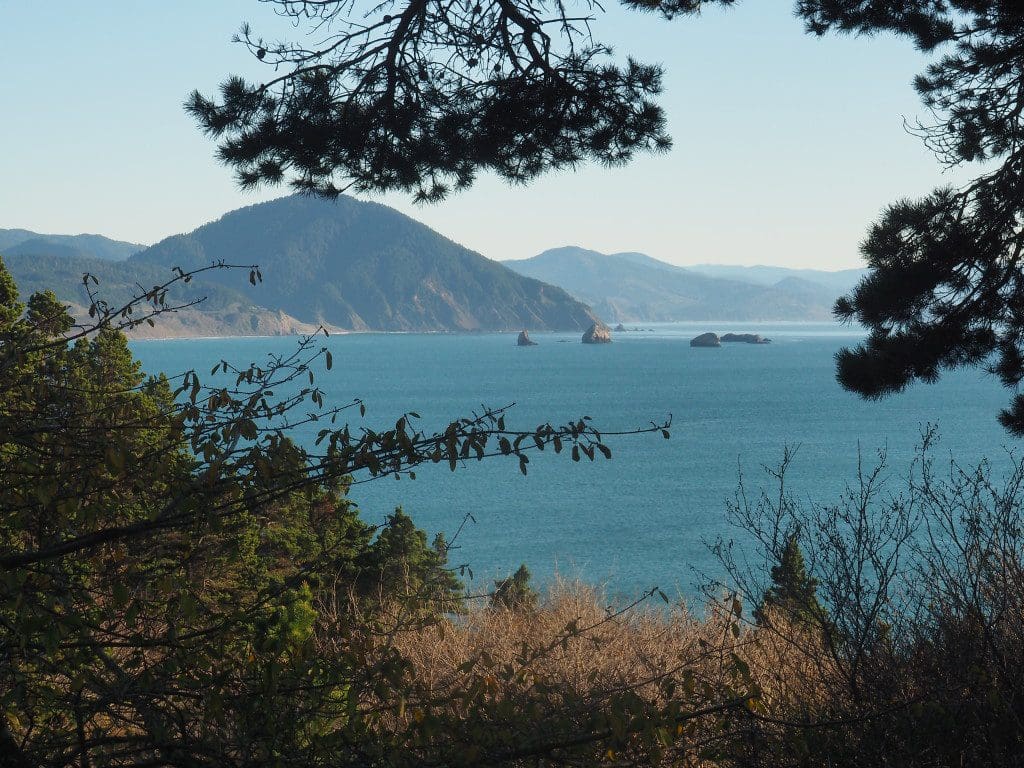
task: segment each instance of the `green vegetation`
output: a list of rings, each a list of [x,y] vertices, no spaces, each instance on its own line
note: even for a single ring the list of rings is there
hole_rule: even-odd
[[[226,416],[232,402],[177,405],[168,379],[144,377],[118,329],[103,324],[69,344],[64,338],[73,324],[51,292],[31,295],[24,313],[10,276],[0,263],[0,513],[0,613],[3,667],[0,705],[6,715],[2,750],[19,765],[46,765],[68,753],[99,764],[155,759],[167,764],[249,754],[267,760],[298,740],[317,743],[316,730],[344,714],[354,683],[401,673],[353,648],[326,660],[310,654],[318,617],[326,611],[343,627],[355,601],[393,594],[391,581],[399,571],[414,575],[414,587],[432,586],[429,594],[416,593],[417,604],[429,605],[459,589],[440,557],[408,534],[408,519],[397,515],[375,537],[345,496],[346,481],[312,472],[302,451],[277,434],[234,453],[226,445],[254,438],[252,418]]]
[[[415,765],[452,760],[467,765],[486,753],[494,763],[515,762],[518,748],[509,742],[510,703],[494,695],[498,680],[518,681],[553,649],[522,647],[522,659],[500,671],[487,661],[463,664],[441,692],[416,671],[401,649],[406,639],[434,627],[443,633],[447,615],[463,611],[461,582],[447,567],[448,545],[441,536],[431,544],[400,509],[378,530],[364,523],[347,495],[351,476],[412,475],[419,464],[508,458],[525,474],[530,451],[549,446],[557,453],[605,453],[601,435],[584,420],[527,431],[509,430],[502,411],[485,411],[430,436],[416,429],[414,413],[401,418],[391,429],[354,436],[347,426],[322,430],[317,454],[291,443],[285,429],[299,418],[334,422],[346,409],[326,407],[312,380],[312,363],[334,364],[328,350],[303,337],[294,353],[259,367],[216,366],[235,383],[205,386],[194,371],[174,378],[144,376],[119,330],[173,310],[164,291],[195,276],[184,271],[120,309],[94,300],[88,327],[76,327],[52,292],[35,293],[22,305],[15,282],[0,260],[0,733],[4,766],[82,765]],[[609,740],[604,722],[579,721],[567,710],[532,748],[535,753],[597,754]],[[605,698],[619,726],[632,735],[631,717],[651,723],[671,716],[662,703],[638,702],[618,693]],[[530,690],[519,722],[537,707],[560,707],[556,690]],[[741,706],[734,696],[712,709],[723,716]],[[565,627],[566,641],[587,628]],[[469,710],[480,719],[467,731]]]
[[[585,419],[526,432],[509,431],[499,411],[458,421],[433,436],[417,431],[410,413],[389,429],[353,437],[347,427],[325,429],[316,454],[291,443],[282,424],[321,397],[309,380],[311,362],[331,357],[310,338],[265,370],[218,365],[230,385],[204,385],[193,371],[173,379],[144,376],[117,327],[167,311],[157,296],[135,302],[132,315],[97,307],[92,328],[76,329],[53,293],[35,293],[22,305],[15,283],[0,261],[0,748],[4,767],[141,766],[476,766],[594,765],[635,766],[1015,766],[1024,734],[1018,711],[1024,676],[1017,662],[1024,647],[1024,460],[1000,488],[984,465],[937,478],[929,458],[934,435],[926,435],[919,462],[902,494],[880,501],[883,462],[833,504],[799,505],[784,492],[787,457],[778,473],[779,492],[749,505],[741,492],[729,513],[772,566],[749,570],[725,542],[716,546],[731,580],[696,619],[681,603],[654,610],[611,604],[586,586],[559,584],[541,596],[531,588],[525,564],[476,603],[447,565],[448,541],[428,538],[401,509],[379,527],[367,525],[348,496],[351,478],[411,474],[420,463],[508,457],[526,471],[529,447],[594,455],[603,444]],[[302,395],[272,396],[301,380]],[[321,408],[325,423],[345,409]]]
[[[494,590],[491,596],[491,606],[516,611],[531,612],[535,610],[538,600],[538,594],[530,584],[531,575],[526,565],[522,563],[513,575],[494,582]]]
[[[129,265],[195,268],[220,260],[232,263],[241,255],[260,264],[267,281],[251,292],[252,302],[288,313],[304,322],[321,322],[344,329],[387,331],[489,330],[547,329],[583,330],[595,320],[589,310],[560,289],[523,277],[442,237],[425,226],[386,207],[345,197],[330,201],[301,196],[293,196],[235,211],[187,235],[173,237],[161,242],[129,261]],[[227,274],[210,276],[221,285],[235,285]]]
[[[139,285],[147,286],[160,285],[168,278],[168,267],[134,261],[114,262],[77,254],[69,256],[54,252],[53,248],[42,246],[39,251],[20,253],[2,253],[6,267],[26,295],[45,290],[53,290],[61,300],[71,304],[79,314],[88,309],[91,299],[82,279],[84,272],[95,276],[102,286],[103,299],[113,306],[125,305],[137,294]],[[219,285],[210,281],[203,281],[202,287],[191,284],[175,286],[176,302],[185,303],[202,300],[202,307],[207,310],[220,310],[239,304],[252,305],[254,296],[236,283]]]
[[[367,563],[361,570],[358,580],[360,593],[367,595],[376,594],[382,599],[393,600],[398,594],[407,602],[423,608],[433,614],[462,611],[462,583],[447,566],[447,544],[442,533],[437,534],[433,542],[428,546],[425,532],[416,528],[411,518],[399,508],[387,518],[387,523],[366,550]]]
[[[777,474],[779,493],[750,505],[743,493],[729,514],[760,550],[762,570],[721,541],[715,547],[729,574],[726,600],[712,599],[702,620],[676,605],[651,614],[607,606],[586,588],[557,591],[535,602],[525,568],[497,584],[487,608],[454,615],[461,586],[446,568],[447,542],[432,545],[399,510],[376,532],[361,521],[347,496],[351,476],[411,475],[419,463],[511,458],[525,474],[532,448],[588,456],[608,450],[586,418],[524,432],[507,429],[503,411],[485,411],[426,435],[411,412],[381,432],[326,427],[314,453],[292,443],[286,429],[302,419],[333,424],[346,407],[324,407],[310,365],[333,360],[310,336],[265,367],[216,367],[235,384],[205,386],[194,371],[172,379],[144,377],[120,332],[172,309],[165,292],[197,275],[222,245],[217,226],[149,254],[187,255],[175,276],[123,302],[99,303],[85,278],[91,324],[76,327],[53,293],[35,292],[23,306],[11,275],[0,265],[0,761],[20,768],[78,766],[197,767],[636,765],[1020,766],[1024,733],[1024,460],[1000,486],[984,464],[935,475],[926,433],[919,462],[902,495],[879,499],[884,460],[833,504],[798,504],[784,493],[787,456]],[[507,3],[379,6],[347,25],[350,3],[272,0],[285,14],[328,35],[323,50],[264,42],[242,32],[257,58],[284,70],[266,86],[228,80],[219,103],[195,94],[188,105],[246,185],[283,181],[333,196],[338,180],[363,189],[404,189],[433,200],[487,168],[517,182],[588,159],[621,163],[638,151],[666,149],[658,67],[611,61],[561,5]],[[840,381],[867,396],[880,396],[947,368],[989,362],[1010,388],[1024,380],[1022,285],[1021,11],[1017,2],[806,0],[797,7],[810,32],[896,33],[929,52],[944,44],[950,52],[915,83],[938,123],[919,129],[945,159],[997,165],[969,186],[891,207],[864,244],[873,271],[837,310],[873,329],[867,344],[839,357]],[[307,280],[375,278],[415,305],[403,272],[356,248],[356,262],[305,265]],[[701,2],[629,0],[630,6],[671,16],[698,13]],[[300,251],[334,259],[338,232],[325,224]],[[471,327],[451,303],[428,301],[422,317]],[[1002,422],[1024,434],[1024,396],[1018,395]],[[348,317],[401,310],[372,295]],[[400,259],[424,255],[379,233]],[[454,262],[463,286],[474,274],[466,259]],[[281,299],[299,295],[282,272]],[[747,624],[743,604],[759,606]],[[300,218],[308,201],[291,201]]]
[[[352,476],[411,475],[421,463],[510,458],[525,473],[530,451],[545,447],[579,457],[605,453],[602,437],[585,419],[529,431],[510,431],[500,410],[460,419],[432,436],[416,429],[412,412],[386,430],[354,436],[347,426],[324,428],[315,452],[292,443],[286,429],[300,417],[331,424],[350,407],[326,407],[310,376],[313,362],[334,365],[328,350],[303,337],[294,352],[261,368],[216,367],[227,383],[204,384],[194,371],[174,378],[144,376],[119,330],[172,310],[163,291],[194,276],[183,271],[122,309],[93,301],[91,326],[77,328],[53,292],[37,292],[22,304],[14,281],[0,263],[0,755],[16,768],[60,766],[354,766],[491,765],[865,766],[1016,765],[1024,732],[1018,715],[1024,630],[1024,460],[999,488],[984,465],[936,478],[929,455],[931,434],[904,494],[880,503],[881,464],[834,504],[801,506],[784,493],[785,462],[777,474],[779,493],[748,506],[742,493],[730,516],[762,550],[765,571],[742,568],[725,543],[716,547],[730,576],[727,599],[712,599],[699,620],[678,604],[656,611],[612,605],[578,584],[537,595],[524,565],[476,604],[448,566],[445,538],[428,539],[400,509],[377,529],[361,519],[348,494]]]
[[[93,258],[50,241],[32,240],[4,254],[9,268],[26,291],[52,289],[80,315],[92,303],[81,278],[86,271],[102,281],[104,299],[113,305],[126,303],[142,287],[162,284],[172,266],[192,271],[215,263],[258,262],[267,281],[244,289],[233,274],[208,272],[200,289],[193,284],[176,284],[174,298],[177,304],[195,304],[186,314],[196,335],[285,333],[302,324],[311,329],[321,325],[349,330],[393,331],[540,330],[584,330],[596,319],[589,309],[559,288],[521,276],[441,236],[421,224],[387,207],[343,197],[333,201],[294,196],[231,212],[189,234],[171,237],[121,262]],[[274,323],[281,311],[294,322]]]
[[[821,620],[826,613],[817,598],[817,580],[808,574],[803,554],[800,548],[798,533],[792,533],[786,538],[777,563],[770,571],[771,585],[764,593],[761,603],[755,613],[755,617],[760,625],[770,620],[768,614],[775,613],[781,614],[787,621],[813,625]]]

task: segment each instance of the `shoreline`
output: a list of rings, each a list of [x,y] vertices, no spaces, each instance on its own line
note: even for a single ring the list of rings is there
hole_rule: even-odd
[[[622,321],[626,324],[646,327],[642,329],[630,327],[618,333],[630,336],[661,332],[684,331],[688,333],[699,328],[712,326],[725,327],[736,331],[757,330],[767,330],[765,326],[792,332],[805,328],[828,328],[828,335],[853,336],[862,335],[864,329],[832,321],[808,320],[768,320],[764,321],[736,320],[682,320],[678,321]],[[461,336],[516,335],[521,329],[499,329],[477,330],[460,329],[428,330],[359,330],[327,328],[329,336],[409,336],[413,335],[432,336]],[[276,333],[272,334],[214,334],[192,335],[183,334],[160,336],[128,336],[130,342],[148,342],[255,339],[298,338],[310,334],[302,333]],[[532,335],[572,335],[581,333],[581,329],[539,330],[528,329]]]
[[[129,343],[143,342],[189,341],[208,340],[244,339],[298,338],[309,334],[293,333],[295,334],[256,334],[216,335],[188,335],[152,336],[136,337],[126,333]],[[330,330],[328,335],[349,335],[364,332],[343,330]]]

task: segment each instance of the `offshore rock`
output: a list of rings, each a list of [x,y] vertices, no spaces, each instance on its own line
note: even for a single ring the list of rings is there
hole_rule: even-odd
[[[710,332],[699,335],[690,341],[690,347],[721,347],[721,341],[718,335],[711,332]]]
[[[519,333],[516,344],[521,347],[528,346],[536,346],[537,342],[532,341],[529,337],[527,330],[524,329]]]
[[[609,328],[602,323],[593,323],[583,335],[582,339],[582,343],[589,344],[598,344],[611,343],[612,340]]]
[[[742,334],[726,333],[720,339],[722,343],[729,342],[755,344],[767,344],[771,343],[771,339],[763,337],[759,334]]]

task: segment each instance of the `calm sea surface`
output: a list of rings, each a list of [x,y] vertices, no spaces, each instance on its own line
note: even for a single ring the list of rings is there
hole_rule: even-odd
[[[468,513],[476,520],[464,528],[450,560],[471,565],[478,588],[526,563],[541,584],[559,573],[605,584],[612,594],[631,595],[656,584],[667,591],[693,595],[696,570],[716,572],[704,542],[738,534],[724,523],[724,510],[742,471],[748,488],[771,487],[762,466],[778,464],[786,446],[799,447],[788,481],[796,497],[828,502],[857,474],[858,451],[872,461],[878,448],[887,449],[893,484],[908,469],[922,426],[937,423],[942,435],[937,455],[969,463],[988,456],[999,470],[1017,445],[996,423],[996,414],[1009,398],[992,377],[972,371],[954,372],[935,385],[921,385],[883,402],[865,402],[840,389],[833,377],[833,354],[860,337],[849,329],[825,324],[644,324],[653,331],[616,334],[613,345],[581,345],[578,334],[532,334],[539,346],[517,349],[514,335],[341,335],[322,340],[333,352],[334,370],[318,372],[318,383],[330,401],[340,404],[361,396],[368,408],[364,424],[384,428],[407,409],[420,412],[428,432],[481,407],[515,404],[507,426],[528,429],[548,420],[558,423],[588,414],[600,430],[629,429],[673,415],[672,440],[650,435],[609,439],[614,459],[573,464],[567,455],[534,454],[526,478],[512,459],[472,462],[452,474],[445,465],[425,467],[414,481],[387,478],[355,486],[352,493],[367,520],[378,521],[399,504],[426,530],[454,533]],[[132,345],[147,371],[175,373],[194,368],[203,376],[222,358],[242,366],[294,348],[295,338],[235,338],[137,342]],[[719,349],[690,348],[688,339],[707,330],[763,333],[774,340],[770,346],[726,345]],[[311,444],[316,427],[295,434],[298,441]]]

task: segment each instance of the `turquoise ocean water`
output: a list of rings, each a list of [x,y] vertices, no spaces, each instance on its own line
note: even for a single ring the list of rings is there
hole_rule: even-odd
[[[833,354],[861,337],[849,328],[823,324],[679,323],[642,326],[653,331],[616,334],[613,345],[581,345],[578,334],[530,334],[540,345],[517,349],[514,335],[335,335],[322,341],[333,353],[334,369],[316,373],[329,403],[364,399],[367,426],[385,427],[404,411],[418,411],[428,432],[481,406],[517,405],[507,419],[509,427],[529,429],[544,421],[561,422],[588,414],[600,430],[629,429],[673,415],[672,440],[650,435],[609,439],[614,459],[572,464],[567,455],[533,454],[528,477],[521,476],[514,459],[470,462],[452,474],[445,465],[418,470],[416,481],[386,478],[355,486],[351,494],[368,520],[378,522],[398,504],[423,528],[452,534],[469,513],[476,519],[461,532],[450,561],[470,564],[478,588],[526,563],[541,584],[557,573],[603,583],[613,595],[630,596],[656,584],[669,593],[693,594],[697,571],[717,571],[704,543],[718,536],[738,537],[725,523],[724,510],[742,471],[748,489],[771,486],[761,466],[776,466],[786,446],[799,447],[788,480],[796,497],[830,502],[856,474],[859,453],[870,462],[881,447],[887,451],[893,488],[909,468],[922,427],[937,423],[942,436],[936,456],[971,463],[988,456],[998,472],[1017,443],[996,424],[996,413],[1009,399],[993,377],[976,371],[952,372],[936,385],[916,385],[900,396],[869,403],[841,390],[833,378]],[[295,338],[234,338],[135,342],[132,347],[148,371],[174,373],[194,368],[203,376],[222,358],[242,366],[294,348]],[[707,330],[763,333],[773,339],[771,346],[725,345],[719,349],[691,349],[688,339]],[[295,433],[297,441],[311,443],[317,427]]]

